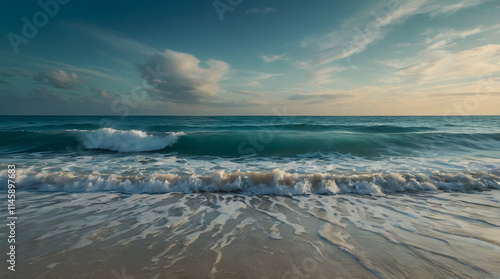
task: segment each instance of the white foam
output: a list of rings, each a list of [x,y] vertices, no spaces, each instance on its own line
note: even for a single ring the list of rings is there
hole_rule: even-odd
[[[343,174],[327,173],[300,174],[292,173],[277,169],[266,172],[233,172],[215,171],[210,174],[191,174],[181,175],[169,173],[144,173],[140,170],[126,170],[122,173],[108,174],[94,171],[90,174],[79,174],[72,172],[47,169],[38,172],[29,169],[20,169],[17,173],[17,179],[23,189],[65,192],[89,192],[112,191],[127,193],[145,193],[149,194],[179,192],[183,193],[212,192],[240,193],[251,195],[266,195],[271,194],[283,196],[318,194],[326,195],[339,194],[360,194],[379,195],[404,192],[435,192],[440,190],[461,192],[466,191],[482,191],[492,189],[500,189],[500,178],[497,174],[484,172],[463,172],[445,173],[441,172],[425,173],[388,173],[374,172]]]
[[[330,264],[329,259],[342,259],[346,269],[351,264],[347,260],[353,258],[376,276],[386,278],[404,278],[410,267],[428,277],[440,270],[450,277],[485,278],[500,271],[497,258],[500,253],[499,227],[500,229],[498,191],[494,190],[474,194],[456,193],[437,193],[430,195],[340,196],[321,196],[315,195],[294,197],[266,196],[249,196],[205,193],[199,194],[132,195],[92,193],[66,194],[50,194],[27,191],[23,192],[20,202],[24,223],[35,231],[24,236],[26,243],[41,243],[37,248],[26,252],[30,261],[56,270],[57,257],[64,257],[69,251],[82,252],[98,249],[112,256],[134,242],[130,247],[148,247],[137,252],[145,270],[186,268],[192,258],[204,258],[209,265],[212,260],[212,269],[205,269],[213,275],[226,269],[236,254],[251,258],[254,254],[262,261],[261,253],[253,252],[277,253],[282,249],[286,252],[292,242],[301,253],[321,262],[318,272]],[[347,258],[339,251],[330,249],[330,243],[353,256]],[[178,265],[182,259],[187,261]]]
[[[280,234],[280,232],[278,228],[276,227],[280,224],[275,223],[269,230],[270,231],[269,236],[272,239],[278,240],[282,238]]]
[[[161,150],[168,146],[171,146],[177,142],[179,136],[184,135],[184,132],[172,133],[166,133],[162,135],[156,135],[148,134],[142,131],[134,130],[121,131],[110,128],[104,128],[98,130],[87,132],[83,132],[79,137],[84,147],[91,149],[101,149],[122,152],[136,152]]]

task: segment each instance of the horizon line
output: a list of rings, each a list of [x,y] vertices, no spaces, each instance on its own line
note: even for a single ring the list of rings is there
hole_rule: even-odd
[[[120,117],[124,118],[129,117],[463,117],[486,116],[500,116],[500,114],[495,115],[493,114],[486,114],[482,115],[478,114],[470,115],[129,115],[125,116],[117,115],[80,115],[52,114],[54,115],[46,114],[13,114],[11,115],[0,115],[0,117],[25,117],[29,116],[34,117],[86,117]]]

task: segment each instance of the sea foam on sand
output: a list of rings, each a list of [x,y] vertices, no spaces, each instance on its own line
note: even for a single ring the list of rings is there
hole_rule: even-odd
[[[113,278],[114,274],[129,276],[125,278],[336,278],[406,278],[490,278],[500,275],[500,191],[494,190],[472,194],[450,193],[366,196],[348,195],[326,196],[255,196],[215,193],[124,194],[118,193],[48,193],[20,191],[18,215],[23,218],[19,223],[19,276],[26,278],[75,278],[79,277]],[[6,271],[0,271],[0,277],[4,277]]]

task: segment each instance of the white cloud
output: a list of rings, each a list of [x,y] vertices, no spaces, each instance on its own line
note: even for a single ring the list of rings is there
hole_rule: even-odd
[[[257,80],[266,80],[277,76],[281,76],[283,74],[279,74],[263,73],[256,73],[259,75],[254,79]]]
[[[282,54],[278,55],[263,55],[259,56],[260,58],[264,60],[265,63],[268,63],[273,62],[279,60],[283,60],[285,55],[286,54]]]
[[[426,6],[424,11],[433,17],[444,14],[451,14],[463,9],[471,8],[479,5],[490,0],[463,0],[459,1],[452,1],[455,3],[444,3],[441,1],[433,1],[436,2],[431,4]]]
[[[453,45],[459,39],[465,39],[465,38],[482,32],[484,30],[480,27],[475,27],[477,28],[467,30],[459,31],[452,29],[435,30],[429,29],[421,35],[427,36],[427,39],[421,43],[426,46],[428,50],[434,49],[438,49],[447,47]]]
[[[100,87],[95,87],[90,90],[90,91],[95,94],[104,98],[109,98],[111,97],[108,91]]]
[[[256,80],[252,80],[247,82],[242,83],[238,83],[237,85],[243,87],[249,87],[247,86],[254,87],[261,87],[263,86],[263,84]]]
[[[358,70],[355,66],[346,67],[335,64],[328,66],[319,66],[314,64],[310,59],[306,61],[302,61],[292,62],[293,65],[297,67],[309,71],[309,77],[308,84],[314,86],[322,85],[334,82],[335,80],[333,74],[341,72],[346,70],[350,68]]]
[[[451,46],[456,45],[458,40],[467,38],[467,37],[478,34],[488,31],[495,30],[494,27],[486,28],[479,26],[472,29],[465,30],[445,29],[428,29],[420,35],[427,38],[417,42],[409,42],[399,43],[394,46],[400,48],[424,46],[428,49],[436,49],[445,48]]]
[[[370,45],[386,36],[392,27],[404,21],[408,18],[418,13],[426,1],[424,0],[414,0],[410,1],[405,1],[395,7],[388,7],[387,9],[379,7],[370,11],[358,15],[344,22],[341,28],[335,30],[325,35],[310,37],[302,41],[301,46],[305,48],[311,47],[320,50],[320,54],[313,63],[317,65],[324,65],[350,56],[363,51]]]
[[[293,101],[300,102],[304,102],[307,104],[318,104],[325,103],[345,98],[349,98],[353,97],[353,95],[345,93],[333,92],[316,92],[318,93],[306,94],[302,93],[298,94],[295,94],[288,97],[288,100]]]
[[[68,73],[62,70],[52,70],[50,71],[40,72],[34,76],[34,80],[42,84],[54,86],[54,87],[64,89],[74,89],[78,88],[79,79],[77,74],[73,72],[73,73],[68,72]]]
[[[396,73],[400,75],[409,77],[415,80],[420,84],[429,82],[474,77],[500,72],[500,45],[494,45],[490,44],[461,51],[454,53],[443,51],[425,51],[416,58],[408,59],[406,67],[397,69]]]
[[[435,16],[454,13],[462,9],[470,8],[486,2],[488,0],[462,0],[450,2],[425,0],[403,0],[388,3],[384,2],[350,18],[337,28],[326,34],[307,37],[299,44],[303,48],[312,49],[315,55],[308,60],[300,62],[292,62],[295,66],[307,70],[311,78],[309,83],[313,85],[327,84],[334,81],[333,74],[339,71],[328,68],[331,64],[339,60],[349,58],[353,55],[363,52],[375,43],[383,39],[396,27],[416,15],[421,14],[429,16]],[[449,30],[436,34],[429,38],[428,47],[438,49],[451,45],[455,39],[464,38],[482,32],[481,26],[477,28],[460,32],[454,33]],[[410,46],[414,44],[406,44],[398,46]]]
[[[476,77],[483,75],[500,72],[500,45],[493,44],[475,47],[469,49],[452,51],[454,46],[461,40],[473,35],[492,30],[492,28],[487,28],[477,27],[475,28],[466,30],[444,29],[429,29],[421,34],[425,38],[420,42],[411,44],[422,48],[416,54],[409,58],[404,59],[400,58],[387,61],[378,61],[381,63],[392,68],[397,77],[405,78],[407,82],[412,82],[417,85],[431,82]]]
[[[159,53],[148,56],[146,60],[146,64],[140,65],[139,69],[142,76],[153,88],[150,92],[151,97],[162,100],[176,102],[200,102],[209,100],[214,98],[220,90],[219,82],[227,72],[229,68],[228,64],[222,61],[214,60],[209,60],[205,63],[208,67],[204,68],[200,67],[200,60],[191,54],[179,52],[167,49],[163,53]]]
[[[381,83],[388,84],[394,84],[402,82],[402,81],[401,77],[395,76],[383,76],[383,77],[378,79],[377,81]]]
[[[308,84],[315,86],[322,85],[331,83],[335,80],[332,78],[332,74],[341,72],[349,68],[344,67],[336,66],[335,66],[331,66],[327,67],[324,67],[311,69],[310,74],[310,76]]]
[[[239,77],[231,77],[231,80],[234,82],[233,85],[239,87],[261,87],[265,86],[260,82],[266,81],[273,78],[278,76],[282,76],[284,74],[268,73],[253,71],[240,71],[243,75]]]

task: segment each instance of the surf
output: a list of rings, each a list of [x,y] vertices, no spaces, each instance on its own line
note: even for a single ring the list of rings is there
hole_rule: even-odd
[[[500,172],[496,171],[473,171],[451,172],[436,171],[432,172],[379,172],[295,173],[277,169],[270,171],[215,171],[208,173],[178,174],[170,172],[149,172],[143,171],[134,174],[127,171],[120,173],[103,173],[96,171],[90,173],[81,173],[45,170],[40,171],[26,170],[21,169],[18,173],[18,180],[23,189],[40,191],[73,192],[111,192],[156,194],[176,192],[181,193],[200,193],[204,192],[219,193],[237,193],[251,195],[277,195],[286,196],[315,194],[320,195],[341,195],[346,194],[379,195],[402,193],[468,192],[500,189]]]
[[[180,136],[184,135],[184,132],[170,133],[166,133],[158,135],[154,135],[148,134],[142,131],[136,130],[121,131],[110,128],[104,128],[97,130],[79,134],[78,137],[85,148],[92,149],[100,149],[121,152],[131,152],[152,151],[161,150],[176,143]]]

